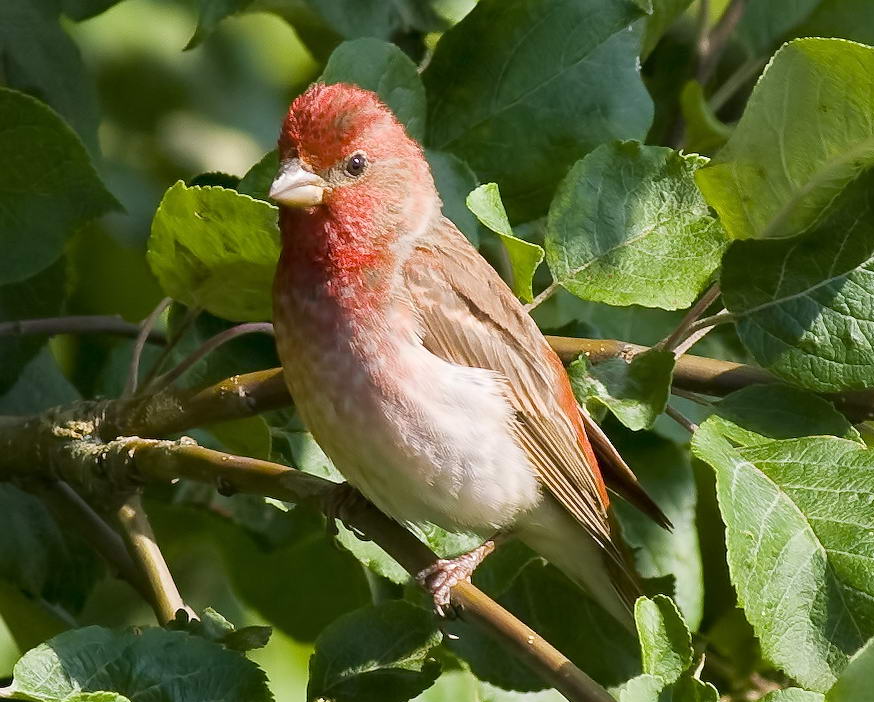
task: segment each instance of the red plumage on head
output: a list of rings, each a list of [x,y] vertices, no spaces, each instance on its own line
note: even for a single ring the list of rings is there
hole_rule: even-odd
[[[328,168],[347,156],[354,150],[362,146],[361,141],[367,133],[377,128],[391,132],[402,139],[407,139],[403,128],[375,93],[350,84],[336,84],[328,85],[316,83],[294,100],[290,107],[279,137],[279,153],[281,159],[297,155],[316,170]],[[373,139],[368,139],[368,146],[373,146]]]

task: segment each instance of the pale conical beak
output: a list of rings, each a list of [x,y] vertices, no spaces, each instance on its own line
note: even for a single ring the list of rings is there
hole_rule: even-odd
[[[269,193],[270,198],[283,205],[304,208],[321,204],[327,184],[322,178],[303,167],[299,159],[295,158],[280,166],[279,171],[271,186]]]

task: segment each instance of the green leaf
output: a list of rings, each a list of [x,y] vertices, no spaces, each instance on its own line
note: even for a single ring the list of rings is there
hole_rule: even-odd
[[[687,82],[683,87],[680,98],[680,103],[685,129],[683,144],[688,151],[708,154],[713,152],[724,145],[732,133],[732,128],[720,121],[715,114],[705,98],[702,85],[696,81],[692,80]]]
[[[252,4],[253,0],[198,0],[199,9],[197,26],[194,33],[185,48],[187,50],[194,48],[213,32],[221,21],[227,17],[245,10]]]
[[[606,360],[590,367],[587,360],[582,356],[567,368],[577,400],[587,404],[595,402],[607,408],[626,426],[635,431],[651,427],[656,418],[663,412],[667,403],[675,360],[672,352],[651,349],[635,356],[630,362],[619,358]]]
[[[55,0],[4,0],[0,5],[0,52],[3,56],[3,84],[25,92],[49,105],[74,128],[91,152],[97,152],[98,111],[95,91],[92,81],[87,75],[77,47],[59,23],[60,3]],[[32,171],[26,157],[16,164],[15,171],[27,182],[26,174],[37,172],[41,183],[50,170],[56,182],[68,175],[63,169],[51,169],[58,161],[34,164]],[[43,140],[37,131],[28,138],[38,144]],[[0,162],[11,164],[9,157],[0,150]],[[45,127],[41,119],[37,119],[30,125],[38,129]],[[115,206],[115,201],[108,197],[107,209]],[[76,202],[74,193],[69,193],[69,201]],[[51,153],[54,140],[45,146]],[[57,159],[67,154],[54,152]],[[0,116],[0,131],[5,120]],[[9,109],[4,106],[0,111]]]
[[[119,0],[61,0],[63,12],[66,16],[76,21],[80,21],[91,18],[100,14],[109,8],[121,1]]]
[[[535,626],[539,634],[570,658],[573,662],[603,686],[614,686],[641,672],[638,646],[634,636],[555,568],[544,563],[540,557],[529,562],[499,596],[487,590],[502,605],[522,620]],[[460,619],[445,622],[444,631],[459,638],[444,641],[448,648],[465,660],[478,679],[506,689],[521,691],[542,690],[545,685],[543,679],[520,665],[516,659],[507,655],[505,648],[492,637],[481,630]],[[477,579],[483,586],[489,583]]]
[[[827,400],[803,390],[780,384],[752,385],[732,393],[714,404],[715,413],[737,426],[731,436],[736,443],[751,445],[772,439],[784,439],[818,435],[830,435],[860,442],[859,432]]]
[[[874,161],[874,123],[869,118],[874,108],[874,48],[839,39],[795,39],[777,52],[754,89],[742,117],[727,144],[706,167],[699,170],[695,177],[707,201],[717,210],[730,237],[766,239],[793,236],[808,230],[821,216],[824,208],[835,199],[835,195]]]
[[[870,282],[874,264],[874,174],[873,170],[857,180],[835,197],[815,229],[802,237],[780,241],[749,241],[733,243],[724,259],[721,280],[724,305],[735,316],[738,336],[759,364],[788,381],[816,391],[836,391],[874,386],[874,365],[870,362],[874,347],[874,325],[870,311],[874,305],[874,292]]]
[[[665,686],[662,680],[654,676],[646,674],[642,674],[631,679],[622,685],[618,692],[618,702],[659,702],[660,694]]]
[[[100,181],[79,138],[56,113],[37,100],[17,91],[0,87],[0,161],[7,166],[0,173],[0,247],[4,253],[0,260],[0,284],[4,285],[24,280],[43,270],[59,258],[69,237],[85,222],[120,206]],[[0,29],[5,25],[0,18]]]
[[[168,624],[168,628],[181,630],[221,644],[229,649],[243,652],[264,647],[268,643],[273,629],[268,626],[249,626],[238,629],[222,615],[210,606],[199,613],[197,619],[190,619],[188,613],[184,610],[178,610],[176,619]]]
[[[271,288],[273,275],[279,254],[279,235],[276,222],[277,210],[271,205],[220,187],[187,187],[180,181],[165,193],[153,219],[147,260],[166,294],[189,306],[199,306],[220,317],[237,321],[270,319],[272,315]]]
[[[574,165],[558,189],[550,207],[545,244],[547,261],[555,281],[580,298],[616,305],[636,304],[667,309],[682,309],[692,304],[717,268],[726,243],[720,224],[713,218],[695,184],[692,174],[707,161],[696,155],[683,155],[665,147],[645,146],[633,141],[603,145]]]
[[[432,175],[443,203],[443,214],[452,221],[474,246],[479,246],[479,226],[477,218],[466,205],[467,196],[478,186],[475,174],[465,162],[449,153],[428,149],[425,154],[430,166]]]
[[[274,149],[266,154],[255,164],[249,170],[238,183],[236,188],[238,192],[259,200],[268,201],[268,195],[270,187],[277,174],[279,166],[277,151]]]
[[[874,698],[874,691],[871,684],[874,677],[874,640],[870,640],[864,647],[853,656],[833,687],[828,691],[825,697],[826,702],[871,702]],[[799,702],[808,702],[803,698],[799,698]],[[809,702],[817,702],[812,698]]]
[[[655,676],[665,684],[671,684],[677,681],[680,677],[692,664],[692,654],[691,635],[674,602],[670,598],[657,594],[653,599],[642,597],[635,602],[634,615],[640,643],[644,673]]]
[[[425,92],[416,67],[412,60],[395,45],[374,38],[364,38],[342,43],[332,53],[319,80],[325,84],[342,83],[352,83],[376,93],[406,128],[407,133],[419,142],[424,138],[426,111]]]
[[[611,439],[637,476],[645,490],[658,504],[673,524],[673,530],[669,531],[656,524],[653,520],[622,500],[614,500],[614,509],[619,521],[625,542],[633,552],[636,570],[641,577],[654,581],[670,579],[673,583],[673,596],[690,628],[695,630],[701,622],[704,596],[701,555],[696,522],[697,490],[688,451],[677,444],[650,432],[633,432],[625,431],[611,431]]]
[[[761,702],[823,702],[824,698],[822,694],[805,690],[798,688],[789,688],[782,690],[778,690],[770,693],[761,699]]]
[[[720,512],[725,523],[729,569],[740,602],[761,643],[764,655],[805,687],[824,693],[846,666],[850,657],[874,634],[874,538],[874,512],[870,509],[874,495],[874,453],[854,442],[828,437],[820,437],[772,441],[749,447],[734,447],[721,431],[719,422],[709,418],[693,436],[692,452],[715,469]]]
[[[820,0],[816,8],[801,25],[794,29],[793,34],[800,37],[816,36],[821,37],[838,37],[855,41],[865,44],[874,44],[874,7],[866,0]]]
[[[482,181],[500,183],[512,221],[528,221],[545,213],[553,191],[571,164],[601,143],[613,139],[644,138],[652,118],[652,102],[642,83],[637,65],[639,35],[628,30],[629,25],[644,14],[640,6],[630,0],[592,0],[582,4],[574,0],[481,0],[461,22],[444,34],[423,77],[429,100],[427,146],[452,152],[466,161]]]
[[[307,689],[307,700],[328,699],[334,702],[405,702],[432,685],[440,671],[440,664],[430,656],[431,650],[441,642],[441,636],[431,613],[402,601],[391,601],[361,609],[344,616],[325,629],[316,641],[316,648],[310,663],[310,677]]]
[[[719,692],[715,686],[710,683],[704,682],[686,673],[674,687],[673,692],[672,702],[718,702],[720,698]]]
[[[486,183],[478,187],[469,194],[466,200],[467,207],[483,225],[499,235],[510,259],[513,275],[513,292],[525,302],[533,301],[532,281],[534,273],[544,257],[544,251],[542,247],[514,236],[502,202],[498,186],[494,183]]]
[[[138,633],[134,631],[116,632],[96,625],[63,633],[29,652],[14,666],[12,693],[39,702],[66,702],[85,692],[116,692],[131,700],[157,694],[156,689],[165,688],[173,700],[214,700],[218,702],[273,702],[263,670],[240,654],[226,649],[215,643],[181,632],[150,627]],[[92,695],[80,698],[92,702],[107,702],[115,697]]]
[[[27,319],[60,316],[66,297],[66,260],[62,258],[33,277],[18,283],[0,286],[0,323]],[[0,396],[18,379],[24,367],[39,351],[49,338],[38,335],[9,335],[0,337]]]

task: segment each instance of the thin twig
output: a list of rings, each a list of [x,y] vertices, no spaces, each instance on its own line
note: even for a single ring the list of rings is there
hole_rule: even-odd
[[[39,494],[64,528],[77,530],[84,538],[117,574],[121,578],[126,581],[148,601],[150,592],[119,534],[74,490],[66,482],[53,482]]]
[[[730,38],[742,16],[746,5],[746,0],[731,0],[717,23],[709,33],[703,45],[703,50],[699,55],[699,62],[696,76],[698,81],[703,85],[707,83],[717,68],[722,54],[727,45]]]
[[[230,328],[210,338],[180,362],[177,366],[166,373],[157,377],[149,384],[148,389],[152,391],[157,391],[171,384],[193,366],[210,353],[226,343],[241,336],[253,333],[263,333],[273,335],[274,329],[272,323],[245,323]]]
[[[668,351],[675,351],[676,356],[682,355],[682,353],[677,353],[676,348],[689,334],[689,329],[720,295],[719,283],[714,283],[686,313],[676,328],[664,339],[655,346],[656,348]]]
[[[172,302],[170,297],[163,298],[142,323],[134,344],[126,383],[122,395],[124,397],[133,395],[136,391],[138,383],[139,370],[141,357],[145,342],[161,314],[167,309]]]
[[[31,335],[84,334],[94,333],[136,337],[140,331],[139,325],[128,322],[118,316],[110,315],[75,315],[69,316],[19,320],[0,323],[0,336]],[[162,332],[152,330],[145,341],[157,344],[166,344],[166,339]]]
[[[154,533],[144,508],[139,493],[134,493],[122,504],[117,513],[117,518],[129,552],[149,590],[148,600],[152,605],[156,616],[160,624],[164,625],[174,620],[179,609],[187,611],[190,617],[194,616],[193,611],[187,608],[177,588],[164,558],[156,542]]]
[[[764,58],[754,58],[745,62],[734,71],[714,92],[709,101],[710,108],[714,112],[719,110],[734,96],[736,92],[753,78],[759,74],[768,60]]]
[[[557,282],[553,281],[532,300],[532,302],[525,305],[525,310],[530,313],[534,309],[551,297],[558,289],[559,285]]]
[[[166,344],[158,356],[146,375],[143,382],[145,386],[149,386],[154,378],[160,373],[170,354],[182,339],[187,331],[196,320],[202,311],[201,307],[189,307],[186,312],[185,316],[173,335],[169,337]]]
[[[679,424],[691,433],[693,433],[698,430],[698,425],[694,423],[673,407],[669,405],[666,405],[665,412],[668,416]]]
[[[723,308],[721,311],[713,315],[699,319],[688,326],[687,331],[687,335],[691,337],[702,330],[709,330],[718,325],[734,322],[735,316]]]

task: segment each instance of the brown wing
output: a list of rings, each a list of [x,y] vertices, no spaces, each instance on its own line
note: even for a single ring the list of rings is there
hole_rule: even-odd
[[[604,546],[612,550],[607,512],[607,495],[593,454],[583,431],[575,401],[562,365],[531,318],[498,275],[447,219],[419,243],[405,263],[403,274],[412,303],[420,317],[424,344],[434,354],[457,364],[494,370],[508,380],[508,397],[516,411],[518,439],[543,483],[568,512]]]

